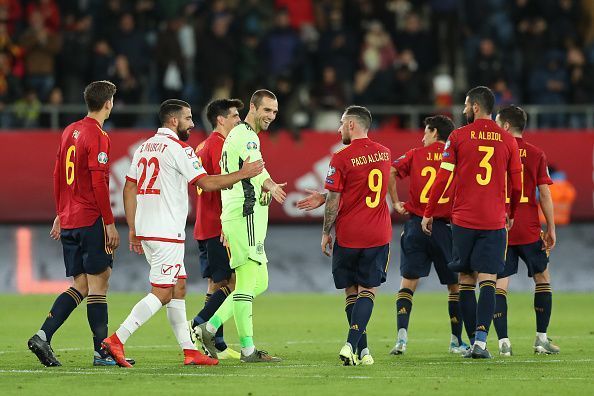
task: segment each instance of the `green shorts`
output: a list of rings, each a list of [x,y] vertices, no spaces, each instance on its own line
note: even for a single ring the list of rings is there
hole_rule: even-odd
[[[222,222],[222,229],[229,244],[229,248],[231,253],[230,263],[230,267],[234,269],[246,263],[250,259],[259,263],[268,263],[265,251],[264,245],[267,229],[267,217],[252,214],[248,216]]]

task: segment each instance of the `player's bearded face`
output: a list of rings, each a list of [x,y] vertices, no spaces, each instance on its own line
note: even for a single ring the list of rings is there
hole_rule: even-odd
[[[473,122],[474,122],[474,114],[471,103],[470,102],[468,97],[466,97],[464,110],[463,112],[466,117],[467,123],[469,124]]]
[[[190,109],[183,108],[181,112],[180,118],[178,119],[177,134],[181,141],[187,141],[189,138],[191,130],[194,126],[192,119],[192,115]]]
[[[343,144],[348,145],[351,143],[351,136],[348,127],[348,120],[345,120],[344,116],[343,116],[339,130],[342,140]]]

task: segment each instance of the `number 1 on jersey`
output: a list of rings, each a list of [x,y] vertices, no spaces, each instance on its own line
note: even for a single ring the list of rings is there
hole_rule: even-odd
[[[371,192],[375,192],[375,196],[372,198],[368,196],[365,198],[366,204],[369,208],[374,208],[378,206],[380,202],[381,193],[382,187],[382,172],[378,169],[372,169],[368,176],[368,186]],[[377,181],[375,180],[377,175]]]

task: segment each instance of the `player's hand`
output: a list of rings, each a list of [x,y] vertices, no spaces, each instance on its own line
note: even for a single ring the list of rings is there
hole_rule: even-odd
[[[223,232],[221,230],[220,241],[223,245],[224,246],[228,248],[229,246],[228,240]]]
[[[426,218],[428,217],[423,217],[421,224],[422,230],[424,233],[430,236],[432,232],[432,229],[433,217]]]
[[[330,257],[332,253],[333,243],[333,239],[331,235],[323,233],[321,243],[321,247],[322,251],[326,256]]]
[[[142,245],[140,241],[137,237],[135,232],[136,231],[131,229],[129,232],[129,250],[140,255],[144,253],[143,250]]]
[[[250,178],[254,177],[260,174],[264,169],[264,162],[261,160],[257,160],[250,163],[250,155],[245,160],[242,167],[239,171],[243,179]]]
[[[282,204],[285,200],[287,195],[285,191],[282,189],[288,184],[286,183],[287,182],[279,184],[275,184],[270,191],[271,192],[272,196],[278,203]]]
[[[514,219],[510,219],[508,215],[506,215],[506,230],[508,231],[512,228],[514,223]]]
[[[394,202],[393,205],[394,209],[401,215],[407,215],[410,213],[405,209],[404,204],[404,202],[397,201],[399,202]]]
[[[54,220],[52,228],[50,232],[50,237],[55,240],[60,240],[60,235],[61,229],[59,216],[56,216]]]
[[[548,254],[551,249],[553,249],[556,244],[556,232],[554,228],[552,229],[548,229],[544,232],[541,233],[541,237],[544,243],[543,250],[545,250]]]
[[[313,190],[306,189],[305,191],[311,194],[300,200],[296,203],[296,207],[301,210],[310,211],[315,209],[321,206],[325,203],[325,196],[321,193],[317,191]]]
[[[105,226],[107,242],[106,240],[106,246],[111,249],[115,250],[119,247],[120,243],[120,239],[119,234],[115,226],[115,223],[110,224]]]

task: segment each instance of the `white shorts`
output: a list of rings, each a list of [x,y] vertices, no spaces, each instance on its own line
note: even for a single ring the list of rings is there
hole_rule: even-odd
[[[186,279],[187,276],[184,264],[184,243],[177,243],[157,241],[143,240],[141,242],[147,260],[151,268],[149,276],[149,280],[152,286],[164,288],[171,287],[176,284],[178,279]]]

